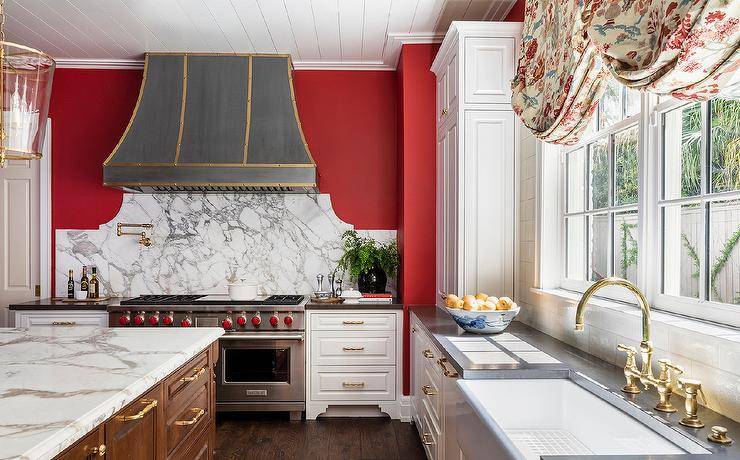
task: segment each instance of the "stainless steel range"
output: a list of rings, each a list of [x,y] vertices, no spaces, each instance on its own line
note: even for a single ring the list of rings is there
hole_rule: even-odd
[[[120,306],[109,309],[109,326],[114,327],[224,327],[225,335],[220,338],[220,352],[216,372],[216,391],[217,411],[290,411],[291,419],[300,418],[305,408],[305,350],[304,306],[307,299],[300,295],[275,295],[259,297],[252,301],[232,301],[224,295],[147,295],[122,301]]]

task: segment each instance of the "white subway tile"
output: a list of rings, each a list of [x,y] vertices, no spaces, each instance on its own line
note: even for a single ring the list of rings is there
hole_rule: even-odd
[[[705,364],[713,367],[717,367],[719,362],[719,347],[718,340],[713,337],[693,332],[689,332],[672,326],[669,332],[669,351],[671,352]]]

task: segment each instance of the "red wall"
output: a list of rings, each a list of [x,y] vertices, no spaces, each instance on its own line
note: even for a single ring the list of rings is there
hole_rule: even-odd
[[[504,21],[515,22],[522,22],[524,19],[525,0],[517,0],[517,1],[508,14]]]
[[[399,290],[402,294],[406,312],[404,322],[404,394],[409,394],[409,329],[408,306],[414,304],[435,304],[435,291],[436,205],[435,201],[436,155],[435,94],[436,78],[429,69],[440,45],[434,44],[403,45],[397,71],[399,98],[398,156],[399,196],[398,239],[402,263],[399,281]]]

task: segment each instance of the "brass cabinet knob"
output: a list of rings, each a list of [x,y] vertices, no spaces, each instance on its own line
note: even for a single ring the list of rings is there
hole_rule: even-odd
[[[434,444],[434,442],[429,433],[423,433],[422,436],[422,442],[425,446],[426,445],[430,446]]]
[[[101,445],[97,447],[93,447],[90,451],[91,455],[87,455],[85,459],[90,459],[91,457],[96,455],[100,457],[104,457],[107,449],[105,444],[101,444]]]
[[[441,115],[443,116],[447,114],[448,112],[448,108],[443,108],[441,111]]]
[[[727,434],[727,428],[720,426],[711,426],[711,433],[707,436],[708,440],[712,442],[724,445],[729,445],[734,441]]]
[[[426,358],[433,359],[434,357],[434,355],[431,349],[426,349],[422,351],[423,356]]]
[[[433,390],[431,386],[427,385],[422,385],[421,389],[424,394],[430,396],[435,395],[438,393],[437,392]]]

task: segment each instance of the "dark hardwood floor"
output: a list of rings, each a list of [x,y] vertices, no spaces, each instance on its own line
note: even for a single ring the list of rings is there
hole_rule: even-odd
[[[218,460],[255,459],[396,459],[410,460],[426,458],[414,425],[384,418],[328,418],[312,421],[290,422],[286,414],[220,413],[217,418],[216,429],[216,452]]]

